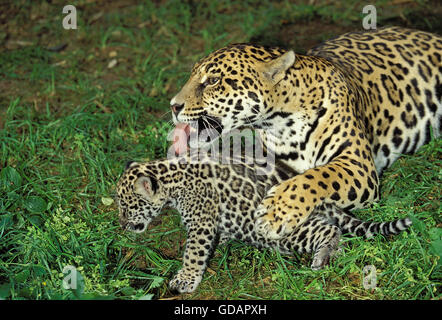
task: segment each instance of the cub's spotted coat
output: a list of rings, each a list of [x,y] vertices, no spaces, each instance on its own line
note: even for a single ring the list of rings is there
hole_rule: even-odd
[[[226,165],[210,161],[195,162],[186,158],[176,158],[169,160],[159,160],[147,163],[129,163],[118,183],[117,194],[120,224],[125,229],[136,232],[143,232],[164,206],[172,206],[179,211],[187,231],[187,239],[182,268],[170,283],[170,288],[182,292],[192,292],[200,283],[211,252],[218,243],[224,243],[231,239],[236,239],[261,248],[272,248],[286,254],[309,252],[314,252],[311,269],[319,269],[327,263],[330,257],[337,249],[341,232],[369,237],[376,233],[385,235],[396,234],[408,227],[412,223],[408,218],[386,223],[371,223],[362,221],[346,213],[337,207],[329,204],[324,204],[317,208],[308,219],[295,228],[288,236],[280,240],[271,239],[257,232],[255,225],[255,210],[270,187],[294,175],[293,171],[281,163],[277,163],[276,168],[266,171],[256,164],[252,166],[242,163],[234,163]]]
[[[274,151],[277,158],[301,173],[272,187],[257,208],[257,228],[263,233],[278,240],[288,234],[317,208],[324,204],[332,204],[345,209],[365,207],[379,198],[379,174],[404,153],[411,153],[430,140],[432,130],[434,137],[439,137],[442,127],[442,37],[431,33],[396,27],[390,27],[372,31],[348,33],[326,42],[303,55],[281,49],[247,44],[234,44],[213,52],[194,66],[189,80],[171,101],[174,122],[211,126],[223,134],[237,128],[251,126],[259,131],[268,148]]]

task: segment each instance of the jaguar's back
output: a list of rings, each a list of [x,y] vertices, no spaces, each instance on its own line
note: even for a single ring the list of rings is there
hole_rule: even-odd
[[[431,135],[439,138],[442,128],[442,36],[422,31],[396,27],[389,27],[365,32],[359,32],[347,33],[336,38],[329,40],[310,50],[308,54],[325,58],[344,70],[347,77],[353,82],[360,93],[357,112],[371,145],[374,154],[376,167],[379,172],[388,167],[402,154],[413,153],[421,146],[431,140]]]

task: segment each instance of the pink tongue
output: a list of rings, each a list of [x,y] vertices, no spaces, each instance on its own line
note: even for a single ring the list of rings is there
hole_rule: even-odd
[[[179,155],[187,151],[188,149],[188,142],[190,134],[190,128],[189,124],[183,123],[178,123],[174,129],[173,132],[173,146],[175,150],[175,153]]]

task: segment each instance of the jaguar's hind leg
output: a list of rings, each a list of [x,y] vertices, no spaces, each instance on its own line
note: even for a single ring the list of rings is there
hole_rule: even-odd
[[[297,251],[299,253],[308,253],[313,252],[314,254],[311,267],[314,271],[320,269],[329,263],[330,258],[337,252],[341,234],[341,232],[339,228],[331,223],[329,219],[319,212],[314,212],[307,220],[300,225],[287,237],[277,242],[281,252]]]
[[[331,225],[325,225],[324,233],[328,233],[325,237],[320,240],[320,243],[314,251],[313,260],[311,266],[312,270],[317,270],[322,269],[325,265],[329,264],[330,258],[332,257],[340,251],[339,244],[341,233],[340,229],[335,226]]]

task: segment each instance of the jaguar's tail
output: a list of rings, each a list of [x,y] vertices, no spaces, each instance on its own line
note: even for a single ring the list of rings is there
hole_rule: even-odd
[[[341,229],[342,233],[346,233],[355,236],[362,236],[366,238],[369,238],[376,234],[381,234],[385,236],[395,235],[409,228],[413,224],[410,218],[404,218],[387,222],[369,222],[361,220],[339,208],[333,205],[326,204],[324,208],[323,212],[333,223]]]

